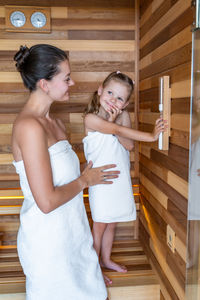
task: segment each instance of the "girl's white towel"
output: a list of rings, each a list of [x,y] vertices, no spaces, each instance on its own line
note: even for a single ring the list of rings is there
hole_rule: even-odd
[[[79,194],[69,202],[59,207],[48,214],[44,214],[38,207],[31,192],[26,175],[23,161],[13,162],[19,175],[21,187],[24,195],[24,201],[21,209],[20,218],[20,226],[18,236],[18,250],[19,256],[26,278],[26,300],[64,300],[68,299],[73,300],[105,300],[107,296],[106,288],[104,282],[96,253],[93,247],[93,241],[84,206],[82,193]],[[65,184],[77,178],[80,174],[79,167],[79,161],[67,140],[62,140],[50,147],[49,151],[52,169],[54,186],[57,186]]]
[[[130,172],[130,164],[129,153],[120,143],[117,137],[111,134],[104,134],[96,131],[94,132],[89,132],[87,136],[83,140],[85,156],[88,162],[92,160],[94,168],[108,164],[115,164],[118,166],[114,169],[121,171],[117,179],[113,179],[113,184],[105,185],[97,185],[89,188],[89,201],[93,220],[97,222],[109,223],[116,222],[122,222],[134,220],[136,219],[136,211],[132,187]]]

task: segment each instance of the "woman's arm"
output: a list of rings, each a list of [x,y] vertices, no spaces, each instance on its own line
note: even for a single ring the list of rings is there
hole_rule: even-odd
[[[38,206],[44,213],[48,213],[63,204],[69,201],[82,191],[87,186],[98,184],[111,184],[111,181],[104,181],[106,175],[106,179],[112,179],[118,177],[119,171],[104,171],[104,170],[115,167],[115,165],[110,165],[92,169],[92,163],[89,164],[83,172],[81,176],[69,183],[62,186],[54,187],[50,159],[48,151],[48,145],[46,135],[44,129],[38,121],[34,119],[23,119],[16,125],[15,132],[15,139],[21,151],[22,156],[30,188],[34,198]]]
[[[164,131],[164,123],[162,119],[157,119],[156,122],[154,129],[152,133],[139,131],[134,129],[123,126],[118,125],[118,124],[106,121],[94,114],[87,114],[85,117],[85,125],[88,131],[92,130],[94,131],[95,130],[100,132],[110,134],[114,134],[123,137],[128,138],[133,140],[149,142],[155,141],[158,139],[160,132]]]

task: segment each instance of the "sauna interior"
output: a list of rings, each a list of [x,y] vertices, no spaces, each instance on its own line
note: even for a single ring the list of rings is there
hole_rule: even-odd
[[[12,299],[19,300],[25,299],[25,278],[18,259],[16,247],[16,240],[19,223],[19,214],[23,197],[12,161],[11,137],[12,125],[18,113],[26,101],[28,94],[15,67],[13,56],[20,46],[25,44],[29,46],[38,43],[52,44],[68,52],[71,66],[72,77],[76,83],[71,89],[70,99],[68,103],[53,104],[52,114],[62,119],[65,124],[69,140],[80,160],[81,166],[85,164],[82,141],[84,136],[83,119],[83,112],[92,94],[110,72],[119,70],[129,75],[135,82],[135,90],[128,107],[132,122],[132,127],[144,131],[151,132],[159,115],[159,77],[169,76],[171,92],[171,108],[169,150],[158,150],[158,142],[149,143],[135,142],[134,150],[130,152],[132,185],[137,208],[137,220],[133,222],[121,223],[117,226],[112,253],[113,260],[127,265],[129,271],[125,274],[104,270],[114,283],[108,288],[109,300],[184,300],[186,295],[187,227],[188,186],[190,123],[191,67],[193,11],[191,7],[191,0],[84,0],[39,0],[0,0],[0,300]],[[10,31],[6,24],[7,12],[5,7],[10,5],[16,6],[16,11],[31,6],[38,10],[42,7],[50,10],[50,32],[43,30],[25,32],[19,30]],[[91,220],[87,191],[84,190],[84,200],[90,224]],[[167,237],[169,231],[173,245],[172,249],[168,246]],[[200,295],[192,298],[191,294],[189,299],[199,299]]]

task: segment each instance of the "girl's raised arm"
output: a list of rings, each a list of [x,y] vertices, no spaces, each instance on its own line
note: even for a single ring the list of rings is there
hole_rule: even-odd
[[[98,131],[107,134],[113,134],[118,135],[122,137],[128,138],[133,140],[149,142],[155,141],[158,139],[160,132],[164,131],[165,127],[164,125],[164,121],[161,119],[157,119],[155,125],[154,129],[152,133],[140,131],[113,123],[102,119],[96,115],[91,113],[92,114],[87,114],[85,117],[85,126],[88,132],[89,131]]]

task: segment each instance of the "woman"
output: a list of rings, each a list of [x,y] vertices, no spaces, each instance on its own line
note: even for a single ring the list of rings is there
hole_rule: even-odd
[[[24,200],[20,215],[20,225],[17,244],[19,256],[26,278],[26,290],[27,300],[79,300],[104,300],[108,297],[96,253],[93,247],[93,243],[82,197],[82,190],[89,186],[99,184],[109,184],[113,182],[104,180],[118,177],[118,171],[104,171],[116,165],[109,165],[93,169],[91,161],[80,176],[78,159],[66,138],[65,126],[60,120],[52,118],[49,113],[51,104],[55,101],[69,101],[69,89],[74,83],[70,76],[70,69],[68,59],[64,51],[50,45],[39,44],[29,48],[21,46],[15,56],[16,66],[22,77],[24,84],[30,91],[29,99],[15,121],[13,128],[12,145],[15,168],[20,177],[20,183],[24,196]]]

